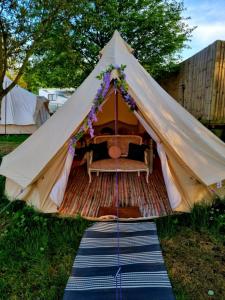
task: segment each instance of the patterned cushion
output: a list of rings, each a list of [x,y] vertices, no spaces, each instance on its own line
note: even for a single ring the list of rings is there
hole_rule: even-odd
[[[121,151],[119,147],[117,146],[111,146],[108,151],[108,153],[110,157],[110,158],[117,159],[121,156]]]

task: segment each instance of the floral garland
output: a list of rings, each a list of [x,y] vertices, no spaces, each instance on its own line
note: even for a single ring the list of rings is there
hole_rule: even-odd
[[[126,81],[126,75],[124,72],[126,65],[116,66],[118,65],[110,65],[107,69],[101,72],[97,77],[100,80],[102,80],[101,86],[100,86],[94,99],[92,107],[88,115],[84,121],[83,124],[77,133],[71,139],[70,145],[75,147],[77,142],[85,133],[88,129],[92,139],[94,136],[93,122],[97,122],[97,118],[96,114],[100,111],[102,111],[102,105],[103,101],[109,90],[110,86],[110,80],[112,71],[115,70],[118,72],[118,79],[114,80],[114,85],[121,93],[125,102],[128,104],[129,108],[133,111],[137,109],[136,103],[132,97],[128,93],[128,85]]]

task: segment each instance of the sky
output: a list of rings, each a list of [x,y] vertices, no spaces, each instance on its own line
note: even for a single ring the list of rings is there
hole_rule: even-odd
[[[185,17],[191,17],[191,19],[186,21],[191,27],[196,26],[198,27],[192,33],[191,41],[186,43],[191,49],[184,49],[181,53],[183,60],[190,57],[212,43],[216,40],[225,40],[225,0],[183,0],[185,9],[187,10],[183,13]]]

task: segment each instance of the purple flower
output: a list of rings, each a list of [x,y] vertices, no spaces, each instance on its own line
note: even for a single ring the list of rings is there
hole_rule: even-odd
[[[96,97],[99,97],[97,96],[101,95],[102,91],[102,85],[97,91]]]
[[[88,122],[88,127],[92,127],[92,121],[89,115]]]
[[[96,114],[93,114],[93,121],[96,122],[98,121]]]
[[[75,149],[73,145],[69,145],[69,152],[73,157],[75,153]]]
[[[120,88],[121,93],[124,94],[125,92],[125,91],[122,85]]]
[[[81,132],[85,130],[85,128],[84,124],[83,124],[80,129],[80,133]]]
[[[73,144],[73,138],[71,138],[69,142],[69,146],[72,146]]]
[[[130,97],[127,93],[125,96],[124,94],[124,99],[127,101],[131,100],[130,99]]]
[[[95,137],[94,136],[94,129],[92,128],[90,128],[89,131],[91,138]]]
[[[102,92],[102,97],[104,98],[106,95],[109,89],[110,85],[110,78],[111,74],[110,72],[106,72],[104,75],[103,80],[104,84],[104,88]]]
[[[108,90],[106,88],[103,92],[102,96],[104,99],[107,94]]]

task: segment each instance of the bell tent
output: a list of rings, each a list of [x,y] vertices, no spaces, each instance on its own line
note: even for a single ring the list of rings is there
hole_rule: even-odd
[[[46,98],[38,96],[22,88],[18,85],[17,85],[3,98],[1,108],[1,114],[0,133],[15,134],[28,134],[32,133],[46,121],[50,116],[48,110],[48,102],[49,102]],[[7,87],[11,84],[11,80],[9,78],[5,77],[3,83],[5,89]]]
[[[132,50],[116,31],[111,39],[101,52],[101,58],[92,72],[74,93],[70,100],[21,145],[11,153],[4,157],[0,169],[0,174],[6,177],[5,193],[11,200],[22,199],[42,212],[51,213],[60,212],[73,168],[77,169],[73,162],[74,156],[74,148],[70,146],[76,136],[78,140],[84,122],[93,110],[93,102],[102,86],[102,82],[97,76],[111,66],[108,90],[104,97],[101,107],[98,112],[96,121],[86,130],[92,131],[96,127],[116,121],[113,116],[115,95],[113,82],[119,78],[119,66],[125,65],[124,70],[124,79],[128,94],[135,102],[136,108],[131,112],[121,93],[119,93],[118,116],[118,122],[126,123],[130,135],[133,127],[138,125],[154,142],[156,153],[159,159],[162,177],[155,182],[156,190],[164,185],[168,200],[168,204],[172,211],[189,211],[194,204],[203,200],[211,201],[215,193],[224,194],[223,182],[225,178],[225,144],[206,128],[161,88],[159,84],[153,79],[132,54]],[[87,217],[97,217],[93,212],[99,210],[98,200],[103,192],[107,193],[111,186],[98,183],[99,177],[95,176],[95,182],[88,183],[88,177],[87,172],[73,179],[78,181],[84,176],[84,184],[82,188],[77,186],[71,192],[72,207],[76,205],[75,212]],[[146,187],[142,192],[147,197],[152,193],[146,182],[135,175],[132,180],[132,187],[135,191],[134,197],[139,198],[135,205],[140,207],[144,204],[139,196],[137,180],[145,182]],[[85,189],[90,189],[90,185],[95,190],[95,194],[87,204],[88,193]],[[109,178],[104,172],[101,177]],[[79,197],[74,200],[77,193],[80,193]],[[158,207],[162,204],[159,199]],[[154,194],[151,199],[155,201]],[[105,199],[110,196],[105,194]],[[147,217],[143,212],[142,217]],[[122,192],[126,194],[128,189]]]

